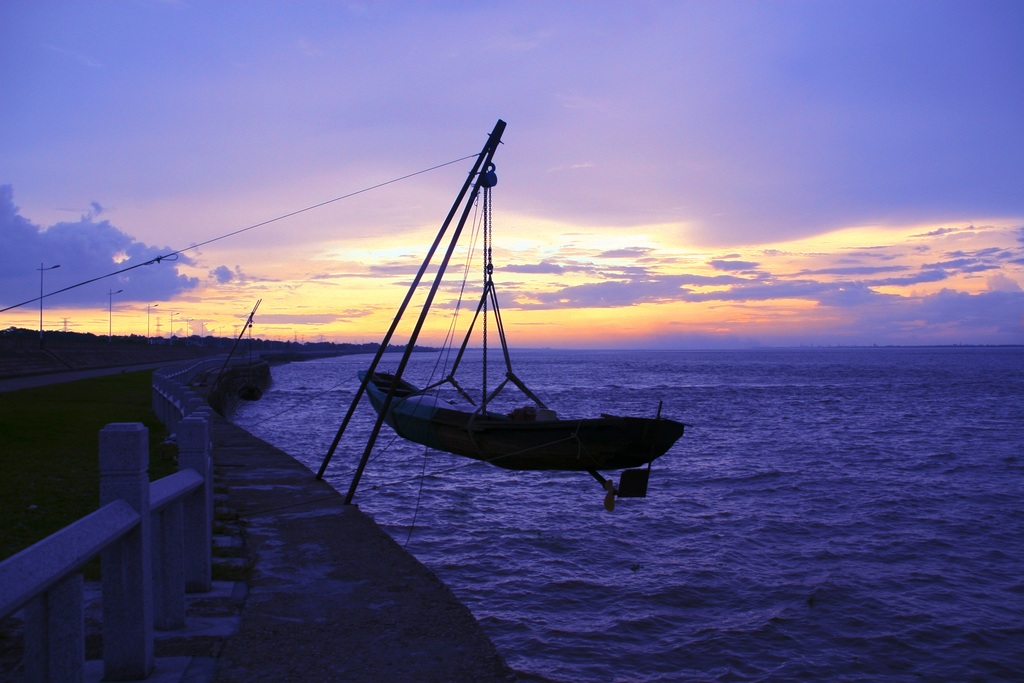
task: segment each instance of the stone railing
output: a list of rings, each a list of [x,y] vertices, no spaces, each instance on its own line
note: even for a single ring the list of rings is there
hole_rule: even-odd
[[[171,433],[177,433],[179,422],[185,417],[207,406],[206,402],[192,385],[200,378],[224,365],[225,357],[217,357],[198,361],[185,367],[178,366],[154,370],[152,377],[152,410]]]
[[[149,459],[148,430],[140,423],[112,423],[100,430],[100,509],[0,563],[0,619],[24,608],[24,667],[26,681],[82,681],[85,663],[83,579],[80,568],[99,554],[101,569],[104,680],[145,679],[154,668],[154,629],[171,630],[185,625],[185,592],[203,593],[211,589],[213,497],[210,435],[208,414],[201,412],[178,420],[179,472],[151,483],[147,474]]]

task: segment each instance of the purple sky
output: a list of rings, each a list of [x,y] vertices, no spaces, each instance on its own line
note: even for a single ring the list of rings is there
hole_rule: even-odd
[[[690,346],[757,343],[1024,343],[1024,39],[1024,3],[1014,1],[648,2],[365,3],[361,2],[37,2],[5,0],[0,12],[0,308],[38,296],[39,263],[62,263],[46,278],[51,290],[477,151],[498,117],[510,124],[496,159],[495,240],[502,256],[506,317],[530,343]],[[262,319],[279,335],[374,340],[469,166],[463,163],[198,249],[176,263],[149,267],[47,299],[46,305],[81,331],[106,331],[108,290],[125,289],[120,305],[136,310],[155,301],[224,332],[262,296]],[[0,314],[0,325],[36,326],[32,305]]]

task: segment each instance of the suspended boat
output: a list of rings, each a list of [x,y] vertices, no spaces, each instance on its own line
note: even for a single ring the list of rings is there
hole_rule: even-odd
[[[365,393],[378,416],[344,502],[350,504],[381,428],[386,422],[399,436],[428,447],[477,460],[510,470],[583,471],[590,473],[606,489],[605,508],[612,510],[615,497],[645,497],[651,462],[666,453],[683,434],[684,424],[661,417],[660,402],[655,417],[627,417],[603,414],[597,418],[559,419],[513,371],[492,275],[490,221],[490,190],[498,182],[492,160],[506,124],[499,120],[480,154],[413,281],[369,368],[359,374],[360,386],[316,476],[321,479],[360,400]],[[477,308],[449,374],[442,380],[421,390],[405,380],[402,376],[468,216],[481,191],[483,195],[484,286]],[[377,371],[377,366],[460,206],[462,211],[397,369],[391,373]],[[478,405],[454,378],[481,314],[483,318],[483,376],[482,399]],[[488,310],[492,311],[505,363],[505,378],[489,393],[486,385]],[[493,411],[494,399],[511,383],[533,403],[507,412]],[[470,405],[457,405],[443,398],[437,389],[445,383],[451,384]],[[599,474],[600,470],[624,470],[619,487]]]
[[[375,410],[381,414],[389,392],[393,397],[384,420],[400,437],[435,449],[483,461],[509,470],[564,470],[579,471],[628,469],[645,465],[662,455],[683,435],[683,423],[661,418],[625,417],[609,415],[585,419],[557,419],[553,411],[525,406],[507,414],[462,409],[387,373],[374,372],[367,386],[367,394]],[[368,373],[360,372],[360,379],[365,379]]]

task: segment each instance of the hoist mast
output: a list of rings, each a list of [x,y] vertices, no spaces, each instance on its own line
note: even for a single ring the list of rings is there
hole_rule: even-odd
[[[425,258],[412,282],[361,383],[316,476],[321,479],[366,389],[367,385],[413,297],[455,217],[459,216],[447,248],[440,262],[417,321],[406,345],[401,360],[395,373],[395,382],[384,403],[384,409],[379,414],[367,443],[344,502],[350,505],[394,395],[393,389],[400,381],[433,301],[479,192],[483,186],[493,185],[496,181],[492,160],[507,123],[499,119],[478,156]]]

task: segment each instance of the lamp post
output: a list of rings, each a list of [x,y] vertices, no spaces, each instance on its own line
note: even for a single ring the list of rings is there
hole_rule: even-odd
[[[170,312],[170,326],[169,339],[175,336],[174,331],[173,319],[176,312]]]
[[[151,339],[150,332],[150,309],[153,307],[158,307],[158,304],[147,304],[147,344],[149,344]]]
[[[117,292],[108,290],[108,343],[112,342],[112,296],[119,293],[123,292],[123,288],[116,291]]]
[[[43,348],[44,344],[43,335],[43,273],[47,270],[55,269],[60,267],[59,264],[48,267],[44,267],[44,263],[41,263],[39,268],[40,274],[40,296],[39,300],[40,312],[39,324],[40,340],[40,348]]]

